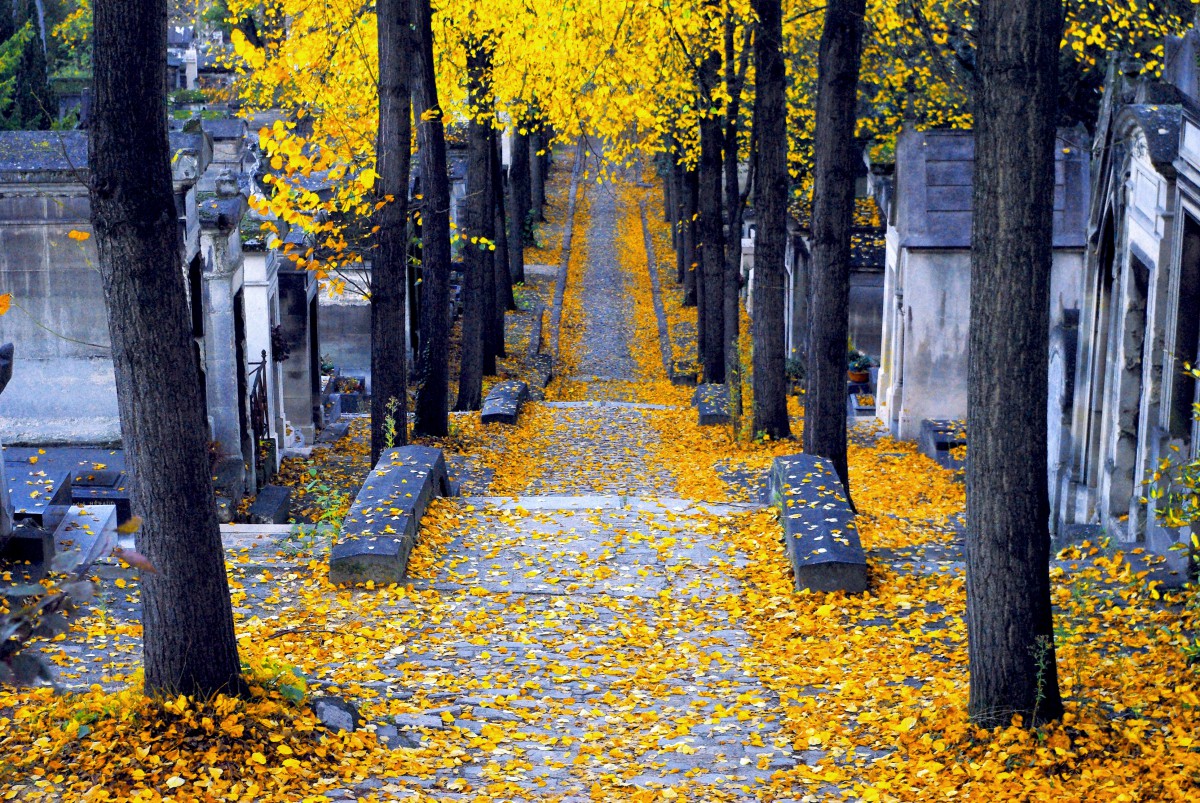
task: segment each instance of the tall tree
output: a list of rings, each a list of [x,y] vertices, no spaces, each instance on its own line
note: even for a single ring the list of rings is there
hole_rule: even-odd
[[[397,444],[407,443],[407,352],[405,314],[407,287],[408,203],[411,156],[411,95],[410,84],[412,44],[408,0],[378,0],[379,102],[380,106],[377,144],[378,200],[384,204],[378,211],[378,246],[372,262],[371,289],[372,336],[371,359],[372,372],[371,435],[372,465],[378,460],[386,439],[386,420],[391,404]]]
[[[550,146],[544,127],[544,121],[539,121],[529,137],[530,145],[530,182],[531,204],[531,221],[537,223],[545,222],[546,176],[547,163],[545,157],[545,150]]]
[[[171,176],[165,92],[166,88],[167,0],[97,0],[94,7],[94,102],[89,144],[91,213],[107,310],[120,417],[134,509],[143,519],[136,546],[158,570],[142,577],[143,648],[146,692],[205,695],[243,690],[222,546],[208,465],[208,434],[200,382],[193,360],[190,322],[181,263],[181,246]]]
[[[682,193],[681,197],[683,268],[683,273],[680,279],[683,285],[684,297],[683,306],[697,306],[699,265],[697,258],[697,233],[696,218],[698,213],[699,175],[694,166],[688,166],[683,170]]]
[[[414,432],[429,436],[441,437],[448,434],[448,350],[450,328],[449,279],[451,259],[449,217],[450,198],[443,116],[438,100],[432,30],[432,13],[430,0],[411,0],[410,15],[416,40],[413,79],[413,108],[418,121],[417,132],[422,184],[421,235],[422,282],[421,333],[416,375],[418,386],[414,420]]]
[[[701,62],[699,74],[700,95],[705,114],[700,121],[699,204],[698,233],[701,272],[698,299],[704,322],[700,329],[700,356],[705,383],[725,383],[725,318],[724,299],[725,269],[722,170],[722,151],[723,135],[721,117],[714,112],[716,91],[722,54],[714,48]]]
[[[1050,550],[1045,428],[1048,379],[1049,280],[1051,267],[1058,53],[1063,12],[1060,0],[985,0],[980,4],[976,116],[968,383],[968,425],[970,452],[966,474],[967,517],[967,614],[970,678],[969,713],[984,726],[1006,725],[1014,713],[1023,715],[1027,727],[1062,716],[1055,655],[1048,562]]]
[[[467,43],[468,100],[470,112],[468,124],[467,198],[463,248],[464,308],[462,317],[459,386],[455,410],[478,410],[482,401],[482,377],[489,366],[494,373],[495,359],[489,344],[492,311],[495,301],[494,275],[491,250],[494,220],[492,209],[490,121],[486,118],[488,103],[488,44],[474,38]]]
[[[753,26],[747,26],[741,54],[736,54],[735,43],[736,22],[731,9],[727,9],[724,24],[725,86],[729,99],[725,115],[723,137],[723,156],[726,240],[724,250],[723,312],[724,318],[724,356],[731,403],[730,412],[735,433],[740,430],[742,413],[742,382],[739,347],[740,336],[741,233],[745,201],[739,185],[739,140],[742,93],[748,68]]]
[[[509,174],[512,209],[510,213],[514,241],[526,246],[533,244],[530,145],[527,123],[522,119],[514,124]],[[524,281],[523,254],[519,272],[514,270],[514,281]]]
[[[781,0],[755,0],[753,5],[758,21],[754,42],[755,62],[755,98],[753,128],[756,146],[756,199],[757,223],[752,331],[753,357],[753,430],[777,438],[791,437],[786,401],[785,351],[785,277],[784,262],[787,233],[787,210],[788,192],[785,75],[783,52]]]
[[[499,349],[497,356],[502,357],[506,356],[504,339],[504,311],[516,309],[509,250],[506,177],[503,169],[501,155],[501,133],[493,128],[491,132],[492,145],[491,178],[493,194],[494,228],[496,239],[495,263],[498,302],[497,307],[497,322],[499,337]]]
[[[814,142],[814,180],[812,210],[812,251],[804,435],[804,451],[830,459],[849,494],[850,490],[847,461],[847,390],[846,381],[848,340],[850,239],[853,221],[856,153],[854,136],[865,0],[830,0],[826,6],[818,59],[818,88]]]

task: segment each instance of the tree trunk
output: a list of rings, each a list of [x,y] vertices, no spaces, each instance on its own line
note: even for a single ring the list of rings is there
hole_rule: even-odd
[[[511,239],[515,242],[524,246],[534,245],[532,221],[531,166],[530,157],[531,139],[528,133],[521,133],[520,127],[525,124],[518,122],[514,129],[511,159],[509,174],[512,202],[512,231],[516,232]],[[521,252],[521,269],[513,271],[515,281],[524,281],[523,253]]]
[[[783,52],[781,0],[755,0],[753,7],[759,20],[755,40],[755,84],[754,135],[756,146],[756,200],[757,222],[755,249],[752,334],[753,352],[753,431],[778,439],[791,436],[786,400],[785,345],[785,280],[784,258],[787,241],[787,208],[788,194],[785,71]]]
[[[847,375],[850,240],[854,206],[856,106],[865,0],[831,0],[827,3],[818,59],[818,92],[814,139],[814,181],[812,215],[812,265],[810,277],[809,346],[805,404],[804,451],[830,459],[849,496],[850,490],[847,461]]]
[[[497,279],[500,341],[500,357],[506,356],[504,340],[504,310],[517,310],[514,296],[508,231],[509,223],[506,205],[507,192],[505,175],[502,164],[499,131],[492,130],[492,175],[494,222],[494,230],[496,234],[496,249],[494,261]]]
[[[418,388],[415,408],[414,433],[441,438],[448,433],[448,395],[450,311],[449,306],[449,277],[451,258],[449,220],[449,192],[446,151],[442,113],[437,96],[435,63],[433,53],[430,0],[412,0],[411,12],[416,40],[413,83],[414,116],[418,121],[417,132],[423,192],[422,225],[422,281],[421,334],[416,373]]]
[[[720,118],[710,116],[701,119],[700,195],[699,240],[701,244],[701,262],[703,273],[703,294],[699,299],[704,308],[705,322],[701,357],[705,382],[725,383],[725,317],[724,304],[725,264],[722,201],[722,135]],[[715,57],[714,68],[719,62],[719,56]]]
[[[491,173],[491,141],[489,124],[481,118],[489,102],[489,93],[487,44],[469,40],[466,45],[467,55],[468,101],[470,108],[468,128],[467,197],[463,249],[464,305],[461,328],[460,369],[455,411],[480,410],[482,399],[482,378],[489,365],[495,371],[495,354],[490,355],[489,332],[495,293],[490,249],[493,232]]]
[[[969,715],[985,728],[1008,724],[1016,713],[1030,726],[1060,717],[1063,709],[1058,687],[1048,566],[1049,552],[1046,423],[1048,376],[1049,281],[1051,268],[1058,54],[1063,11],[1056,0],[984,0],[980,7],[976,120],[968,387],[967,542],[967,614],[970,680]]]
[[[541,152],[545,145],[545,133],[540,128],[530,135],[531,214],[532,221],[538,223],[545,222],[544,210],[545,202],[546,163]]]
[[[386,421],[391,403],[396,445],[407,443],[407,356],[405,304],[407,295],[408,201],[410,172],[411,122],[410,55],[411,47],[408,0],[378,0],[378,28],[380,120],[377,144],[377,200],[385,205],[377,212],[378,246],[372,260],[371,289],[372,344],[371,463],[375,464],[386,445]]]
[[[682,215],[683,263],[684,269],[680,280],[683,284],[684,293],[683,306],[697,306],[698,265],[696,240],[697,236],[696,216],[698,211],[699,175],[697,170],[689,168],[683,172],[683,200]]]
[[[243,691],[224,557],[208,463],[208,426],[194,354],[181,260],[181,246],[171,174],[166,99],[167,0],[98,0],[94,6],[94,98],[89,146],[91,211],[106,302],[122,432],[134,510],[143,519],[136,546],[158,570],[141,576],[144,674],[146,693],[201,695]]]
[[[740,356],[740,288],[741,232],[744,204],[739,185],[739,138],[742,89],[748,64],[750,42],[746,41],[739,61],[735,62],[734,19],[731,12],[727,11],[724,25],[725,69],[726,89],[730,99],[726,113],[723,135],[723,162],[726,223],[726,238],[724,252],[723,310],[724,314],[724,355],[727,381],[730,387],[730,413],[734,434],[741,430],[742,404],[742,386]]]

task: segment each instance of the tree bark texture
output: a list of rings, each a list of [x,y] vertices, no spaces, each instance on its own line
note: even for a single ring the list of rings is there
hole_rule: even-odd
[[[519,233],[519,242],[524,246],[534,245],[532,225],[532,192],[531,188],[530,137],[527,132],[522,134],[521,127],[526,124],[519,122],[514,129],[509,175],[513,208],[511,214],[513,221],[513,231]],[[522,257],[522,268],[519,274],[514,270],[514,278],[518,281],[524,281],[523,262]],[[518,239],[515,234],[513,240]]]
[[[378,0],[378,29],[380,120],[377,143],[378,201],[385,204],[377,213],[378,226],[377,247],[372,260],[371,289],[372,340],[371,463],[375,464],[386,445],[385,427],[389,404],[396,404],[391,414],[395,428],[395,445],[407,443],[407,355],[405,306],[407,295],[408,204],[411,152],[410,26],[408,0]]]
[[[683,171],[682,216],[683,262],[684,268],[681,280],[684,290],[683,306],[697,306],[697,276],[698,272],[697,249],[697,233],[696,218],[698,214],[699,174],[697,170],[689,168]]]
[[[495,297],[490,248],[493,232],[491,173],[491,142],[489,124],[481,118],[488,104],[489,88],[486,45],[477,41],[467,41],[468,100],[471,112],[468,128],[467,199],[463,249],[464,305],[461,328],[460,369],[455,411],[479,410],[482,402],[482,379],[488,359],[488,333]],[[494,373],[495,357],[492,353],[490,362]]]
[[[723,163],[726,235],[724,247],[723,313],[724,317],[724,356],[727,380],[730,392],[730,413],[735,434],[740,430],[742,414],[742,380],[739,348],[740,338],[740,291],[741,231],[744,204],[739,185],[739,141],[741,101],[750,50],[750,41],[746,42],[740,57],[735,52],[733,15],[727,13],[724,32],[725,64],[725,85],[730,98],[724,121],[723,140]]]
[[[984,0],[980,6],[977,92],[968,385],[969,456],[966,474],[967,508],[967,613],[970,679],[969,713],[983,726],[1007,725],[1014,714],[1021,714],[1027,727],[1062,716],[1055,657],[1049,573],[1046,405],[1048,386],[1048,342],[1058,56],[1063,11],[1056,0]]]
[[[854,207],[856,149],[854,137],[865,0],[831,0],[827,3],[818,59],[818,91],[814,140],[814,182],[812,212],[812,268],[810,277],[809,346],[805,404],[804,451],[829,458],[850,495],[847,461],[847,379],[850,241]]]
[[[414,117],[418,120],[417,132],[423,195],[421,212],[422,266],[421,338],[417,361],[416,380],[418,385],[414,421],[414,433],[439,438],[448,434],[448,394],[450,313],[449,304],[449,278],[451,259],[449,219],[449,183],[442,111],[438,102],[432,33],[430,0],[412,0],[411,15],[416,40],[413,82]]]
[[[756,149],[756,199],[757,221],[752,309],[753,381],[753,431],[777,438],[791,437],[787,410],[785,360],[785,278],[784,259],[787,240],[787,209],[788,193],[785,76],[782,46],[782,23],[781,0],[755,0],[753,7],[759,20],[754,45],[756,63],[754,125]]]
[[[703,295],[699,297],[705,320],[701,353],[704,381],[711,383],[725,383],[725,322],[724,301],[725,265],[722,200],[722,141],[721,120],[717,117],[706,117],[701,121],[700,194],[699,234]]]
[[[544,208],[545,204],[546,162],[542,153],[546,143],[545,129],[539,128],[530,135],[531,214],[532,222],[540,223],[545,222]]]
[[[143,518],[136,545],[158,571],[141,575],[144,673],[146,693],[207,696],[219,692],[239,693],[243,690],[226,573],[208,461],[208,429],[191,337],[167,134],[166,81],[167,0],[98,0],[94,6],[94,100],[89,146],[91,212],[107,309],[120,418],[134,511]]]
[[[509,245],[509,220],[506,203],[508,194],[506,177],[502,165],[500,137],[499,132],[493,129],[492,134],[492,182],[493,192],[494,228],[496,235],[496,249],[494,261],[497,279],[500,341],[500,357],[506,356],[504,340],[504,311],[516,310]]]

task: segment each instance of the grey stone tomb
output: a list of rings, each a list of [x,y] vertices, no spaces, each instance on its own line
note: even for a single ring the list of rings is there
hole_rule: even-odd
[[[451,492],[444,457],[440,449],[418,446],[393,447],[384,452],[364,483],[342,525],[339,542],[331,549],[329,580],[335,584],[360,584],[370,581],[381,584],[402,582],[405,578],[409,556],[415,545],[420,519],[434,495],[449,496]]]
[[[865,555],[844,488],[831,464],[823,458],[802,454],[776,458],[772,466],[769,493],[780,507],[786,552],[793,570],[797,590],[863,592],[867,589],[867,565]]]

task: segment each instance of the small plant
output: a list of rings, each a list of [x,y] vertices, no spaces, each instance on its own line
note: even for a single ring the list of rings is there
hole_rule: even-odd
[[[344,492],[324,481],[315,467],[308,469],[308,479],[305,485],[306,494],[312,501],[312,508],[315,512],[315,524],[324,524],[339,530],[348,507],[348,495]]]
[[[785,374],[788,380],[793,383],[804,381],[806,374],[806,367],[804,361],[797,357],[789,357],[785,363]]]
[[[1181,457],[1179,445],[1171,445],[1176,456],[1168,455],[1159,463],[1148,482],[1148,497],[1159,502],[1155,507],[1155,517],[1164,528],[1181,530],[1189,526],[1192,530],[1188,539],[1179,541],[1173,548],[1188,553],[1188,575],[1194,582],[1200,569],[1200,540],[1195,532],[1200,521],[1200,459],[1188,459]],[[1183,374],[1200,381],[1200,368],[1185,362]],[[1193,403],[1193,417],[1200,417],[1200,403]],[[1142,498],[1144,504],[1148,498]]]
[[[535,292],[530,289],[522,282],[513,285],[514,299],[518,310],[523,311],[529,311],[533,307],[537,297]]]
[[[389,397],[385,405],[385,409],[386,413],[383,426],[384,442],[385,448],[392,448],[396,445],[397,425],[395,414],[399,406],[399,401],[394,397]]]
[[[336,366],[331,357],[325,355],[321,355],[320,360],[320,370],[322,374],[331,374],[335,371]]]
[[[848,371],[859,373],[869,371],[873,364],[871,358],[867,355],[852,346],[848,352]]]

